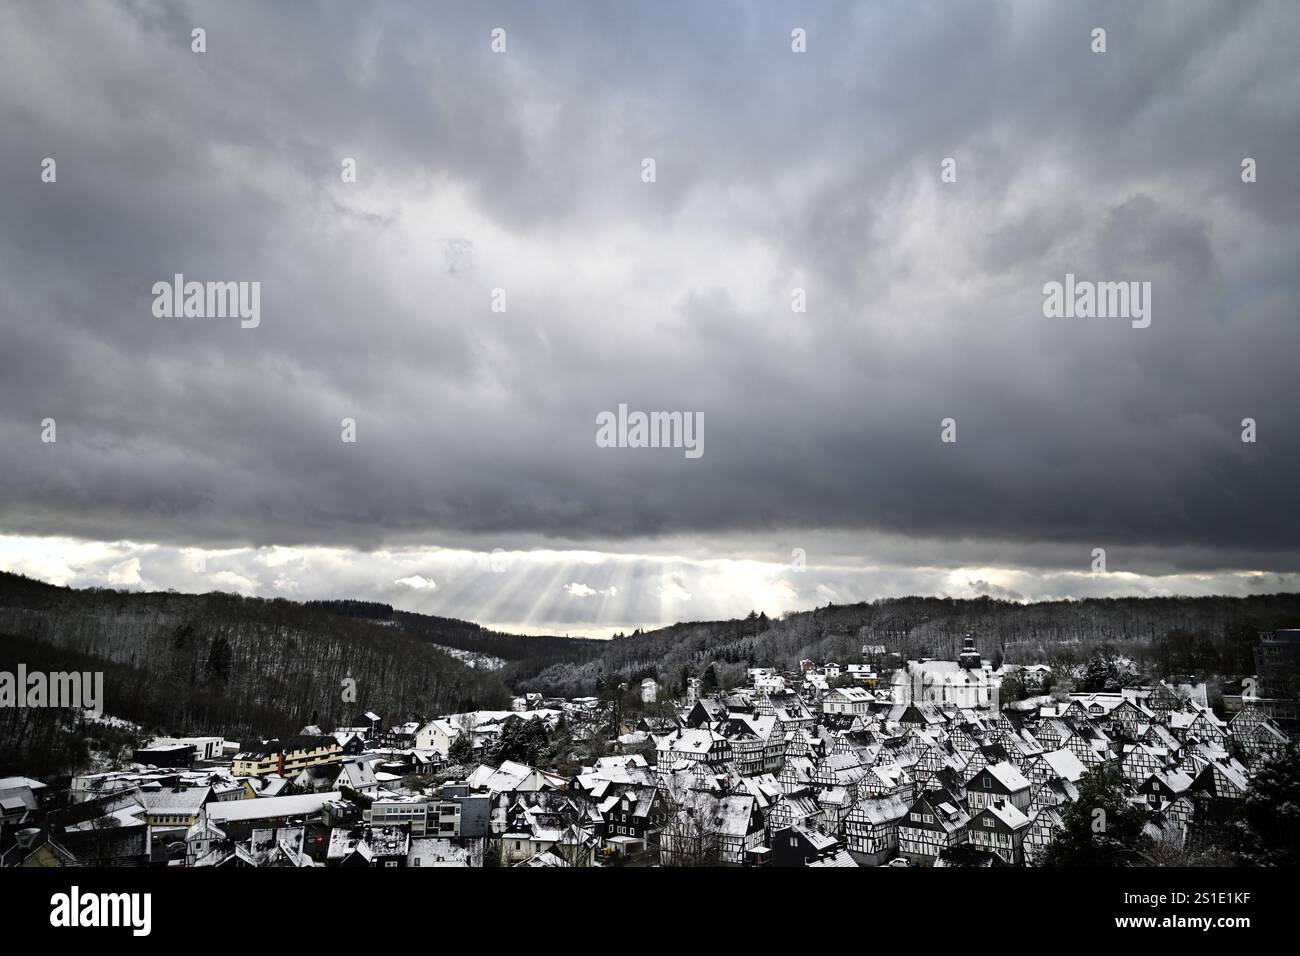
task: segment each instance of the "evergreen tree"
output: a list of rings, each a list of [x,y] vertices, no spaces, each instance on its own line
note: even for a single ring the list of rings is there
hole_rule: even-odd
[[[1014,702],[1022,700],[1027,696],[1026,690],[1019,671],[1015,671],[1003,677],[999,690],[999,694],[1001,702]]]
[[[702,678],[701,685],[701,691],[706,694],[714,692],[719,688],[719,684],[714,666],[711,662],[707,667]]]
[[[455,765],[466,765],[472,762],[474,754],[472,734],[464,731],[455,736],[448,749],[448,760]]]
[[[548,732],[544,720],[515,718],[506,721],[493,748],[492,757],[498,763],[510,760],[535,766],[543,756],[549,756],[550,742]]]
[[[1062,814],[1063,826],[1045,852],[1042,865],[1052,867],[1075,866],[1132,866],[1140,863],[1149,842],[1143,833],[1144,815],[1126,800],[1118,770],[1097,766],[1082,777],[1079,787],[1079,797]]]
[[[209,655],[205,664],[205,672],[208,681],[223,685],[228,681],[234,656],[230,644],[224,636],[218,634],[211,643]]]
[[[1245,826],[1250,838],[1251,849],[1247,853],[1251,863],[1266,865],[1293,866],[1300,862],[1300,751],[1293,741],[1285,748],[1262,760],[1253,777],[1245,799]]]
[[[1084,675],[1081,681],[1081,690],[1088,693],[1105,691],[1114,674],[1114,670],[1112,665],[1100,652],[1089,658]]]

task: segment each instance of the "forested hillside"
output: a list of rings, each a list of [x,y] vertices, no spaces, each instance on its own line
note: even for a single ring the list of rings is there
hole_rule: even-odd
[[[308,601],[306,607],[320,609],[346,617],[394,625],[425,641],[510,661],[544,661],[549,662],[585,659],[603,646],[604,641],[556,636],[524,636],[491,630],[478,624],[461,620],[398,610],[387,604],[350,600]]]
[[[1249,673],[1257,631],[1300,625],[1300,594],[1281,594],[1240,598],[1126,598],[1020,604],[989,599],[962,600],[910,597],[820,608],[774,620],[754,614],[743,620],[685,623],[608,642],[589,658],[550,664],[531,675],[519,667],[508,673],[518,688],[561,694],[593,693],[609,680],[632,681],[652,675],[676,690],[685,674],[700,676],[711,663],[720,685],[742,683],[746,666],[795,667],[800,659],[858,661],[863,643],[879,644],[906,657],[954,657],[964,634],[972,633],[984,657],[1017,662],[1082,660],[1103,644],[1164,673],[1185,672]]]
[[[1015,662],[1075,663],[1102,646],[1158,673],[1249,674],[1257,631],[1300,625],[1300,594],[1239,598],[1127,598],[1017,604],[990,599],[964,600],[906,597],[792,613],[777,621],[754,613],[741,620],[684,623],[608,641],[514,635],[491,631],[473,623],[394,610],[389,605],[345,600],[303,603],[219,594],[194,595],[67,589],[0,572],[0,665],[11,669],[18,661],[52,670],[64,659],[106,671],[106,712],[170,733],[220,733],[232,738],[293,732],[307,722],[332,726],[370,708],[391,719],[506,706],[511,692],[531,690],[567,697],[596,693],[650,675],[677,692],[687,676],[710,676],[724,687],[744,682],[746,666],[796,667],[800,659],[858,661],[864,642],[907,657],[954,657],[963,635],[971,632],[985,658]],[[467,668],[434,645],[503,658],[508,664],[497,672]],[[35,719],[9,714],[0,741],[19,735],[13,721]],[[347,678],[355,679],[356,701],[345,700],[341,691]]]
[[[510,697],[497,674],[471,670],[429,643],[456,644],[453,635],[440,635],[432,623],[419,635],[320,606],[215,593],[200,595],[64,589],[10,574],[0,574],[0,650],[10,670],[17,661],[47,669],[72,654],[85,666],[106,671],[105,712],[169,733],[219,733],[234,739],[293,732],[308,722],[330,727],[350,720],[360,709],[372,709],[390,718],[424,716],[466,709],[505,707]],[[345,679],[355,680],[355,700],[345,699]],[[18,729],[0,726],[0,738],[12,739]],[[6,718],[13,721],[32,712],[16,711]]]
[[[599,640],[552,636],[525,636],[494,631],[468,622],[396,610],[391,613],[396,624],[414,636],[448,646],[514,661],[556,661],[581,660],[598,651],[606,642]]]

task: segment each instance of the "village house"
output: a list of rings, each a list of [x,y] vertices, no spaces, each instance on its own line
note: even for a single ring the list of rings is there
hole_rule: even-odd
[[[1023,860],[1022,846],[1030,827],[1030,821],[1021,808],[1000,799],[982,807],[978,812],[974,811],[967,828],[967,838],[970,845],[996,854],[1010,865],[1020,865]]]
[[[1041,864],[1048,847],[1055,840],[1056,836],[1064,827],[1061,811],[1057,806],[1047,806],[1036,811],[1021,843],[1022,859],[1025,864],[1033,866]]]
[[[515,761],[504,761],[497,769],[485,764],[478,767],[466,780],[469,790],[496,794],[564,789],[568,782],[563,778]]]
[[[857,687],[832,688],[822,699],[822,709],[825,714],[841,714],[868,715],[875,698],[865,690]]]
[[[915,797],[915,785],[911,774],[905,767],[897,763],[882,764],[878,763],[868,768],[859,786],[859,794],[875,797],[896,796],[902,797],[910,804]]]
[[[417,749],[436,751],[445,758],[450,750],[451,745],[461,733],[461,727],[450,718],[437,718],[426,723],[416,732],[415,745]]]
[[[211,787],[162,789],[152,790],[142,789],[140,793],[144,809],[144,820],[151,826],[161,828],[171,827],[188,829],[195,823],[202,808],[210,801]]]
[[[154,737],[148,746],[151,750],[163,747],[191,747],[193,751],[193,759],[203,761],[217,761],[224,757],[225,739],[219,736],[204,736],[202,737]]]
[[[713,730],[699,728],[678,730],[660,739],[656,745],[657,763],[661,770],[671,769],[683,763],[702,763],[716,768],[733,758],[730,740]]]
[[[224,831],[229,838],[242,841],[250,838],[254,829],[316,823],[324,819],[330,804],[340,800],[341,794],[335,791],[321,794],[306,794],[207,804],[204,809],[212,825]]]
[[[1190,793],[1194,778],[1183,770],[1170,769],[1153,773],[1138,785],[1137,792],[1147,797],[1150,805],[1160,808]]]
[[[369,763],[362,761],[347,761],[342,764],[335,785],[335,789],[349,789],[359,793],[372,794],[379,790],[380,786],[373,769]]]
[[[1234,803],[1243,799],[1249,788],[1249,774],[1240,763],[1226,756],[1221,758],[1203,761],[1200,770],[1195,774],[1190,791],[1198,796],[1212,798],[1216,801]],[[1222,819],[1229,810],[1220,803],[1217,809],[1216,818]]]
[[[1191,740],[1223,748],[1227,740],[1227,724],[1215,715],[1212,710],[1207,707],[1190,711],[1173,712],[1169,716],[1169,729],[1178,740],[1185,742]]]
[[[1001,762],[984,767],[967,781],[967,802],[972,813],[996,803],[1007,803],[1022,811],[1028,809],[1032,795],[1030,782],[1015,765],[1009,762]]]
[[[942,849],[955,846],[966,841],[970,816],[954,798],[949,799],[947,794],[932,791],[921,794],[909,809],[908,814],[900,822],[898,828],[899,854],[919,864],[932,864]]]
[[[357,828],[336,827],[331,832],[326,858],[329,865],[344,867],[399,868],[406,866],[410,843],[410,832],[402,827],[380,827],[366,826]]]
[[[658,833],[665,821],[668,810],[662,791],[655,787],[632,787],[607,797],[596,805],[602,820],[602,849],[621,857],[631,857],[657,843]]]
[[[795,825],[786,827],[773,834],[771,850],[771,865],[779,867],[805,867],[823,865],[853,867],[857,865],[832,836],[814,829]]]
[[[362,810],[362,818],[365,823],[378,827],[401,826],[407,828],[413,837],[424,837],[429,831],[429,815],[430,801],[426,797],[411,795],[393,795],[375,799]]]
[[[724,721],[728,719],[729,712],[725,704],[719,698],[702,698],[695,701],[685,721],[686,727],[691,729],[704,728],[716,729]]]
[[[770,703],[771,712],[763,714],[775,717],[775,733],[788,734],[800,730],[815,734],[816,720],[812,713],[796,695],[785,694],[764,699]]]
[[[438,837],[411,838],[405,866],[420,868],[477,868],[484,866],[484,854],[485,848],[483,840],[460,841]]]
[[[878,681],[878,676],[873,667],[868,664],[851,663],[846,665],[845,672],[855,683],[867,687],[875,687]]]
[[[514,825],[500,837],[501,865],[512,866],[545,852],[553,851],[570,865],[590,866],[594,864],[597,839],[575,824],[565,822],[561,816],[546,814],[520,816]]]
[[[1165,749],[1141,743],[1123,745],[1123,756],[1120,764],[1123,777],[1129,782],[1136,785],[1161,772],[1171,763],[1169,752]]]
[[[799,826],[809,829],[823,828],[825,823],[824,811],[817,799],[816,794],[810,787],[796,789],[788,789],[776,798],[769,809],[766,823],[769,837],[780,829],[792,826]]]
[[[703,863],[725,866],[741,866],[749,863],[753,853],[763,847],[767,831],[761,805],[766,801],[753,792],[739,791],[728,793],[694,789],[683,789],[676,785],[670,788],[675,795],[668,800],[668,815],[658,835],[661,860],[668,865],[696,865]]]
[[[235,755],[232,771],[233,775],[258,777],[273,774],[288,778],[308,767],[341,763],[343,754],[338,741],[332,736],[301,735],[283,740],[271,740],[246,747]]]
[[[844,823],[845,837],[848,851],[860,866],[881,866],[897,854],[899,845],[898,832],[899,823],[909,813],[909,801],[900,796],[867,797],[854,805]]]

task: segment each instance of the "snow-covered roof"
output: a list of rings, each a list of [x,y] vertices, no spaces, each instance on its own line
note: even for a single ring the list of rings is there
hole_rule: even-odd
[[[328,804],[339,799],[342,795],[338,790],[322,793],[262,798],[253,800],[240,800],[214,803],[207,805],[206,810],[211,820],[219,825],[226,822],[285,816],[311,815],[320,812]]]
[[[807,865],[811,868],[857,868],[858,864],[852,857],[846,849],[841,848],[833,854],[811,862]]]
[[[1013,792],[1029,788],[1029,782],[1015,765],[1009,762],[1000,762],[989,766],[985,768],[999,783],[1009,791]]]
[[[1049,766],[1053,774],[1071,782],[1077,782],[1087,770],[1070,749],[1064,748],[1043,754],[1042,758]]]
[[[1181,793],[1188,789],[1193,783],[1193,777],[1182,770],[1163,770],[1152,775],[1153,778],[1159,781],[1175,794]]]
[[[141,791],[141,802],[149,812],[196,813],[211,795],[211,787],[195,787],[177,790]]]
[[[910,808],[908,801],[896,794],[882,797],[869,797],[860,801],[850,813],[849,820],[855,822],[863,822],[873,825],[895,822],[905,816]]]
[[[377,783],[376,776],[370,764],[360,761],[350,761],[342,764],[338,785],[346,785],[355,789],[361,789],[367,787],[372,787]]]
[[[692,753],[707,752],[717,742],[726,740],[721,735],[709,729],[703,728],[681,729],[670,734],[661,739],[658,748],[680,753]]]
[[[868,703],[874,700],[874,697],[865,690],[857,687],[841,687],[831,691],[832,696],[839,695],[850,702],[859,703]]]
[[[1011,829],[1017,829],[1029,826],[1030,820],[1020,809],[1009,803],[1000,802],[985,807],[981,812],[993,815]]]

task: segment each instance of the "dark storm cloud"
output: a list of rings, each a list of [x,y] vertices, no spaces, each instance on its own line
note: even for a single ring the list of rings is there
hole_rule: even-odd
[[[10,533],[197,544],[375,546],[437,540],[625,542],[681,533],[753,542],[793,530],[844,529],[915,541],[924,564],[969,548],[1014,565],[1117,547],[1163,567],[1296,569],[1296,339],[1300,201],[1291,159],[1300,150],[1296,8],[1290,4],[654,4],[13,5],[0,38],[0,529]],[[262,324],[153,318],[150,287],[180,271],[190,279],[261,281]],[[1041,286],[1070,272],[1089,279],[1151,281],[1154,322],[1043,319]],[[705,455],[596,448],[594,416],[625,401],[632,409],[703,412]],[[1088,52],[1091,27],[1108,28],[1108,53]],[[1260,182],[1240,182],[1241,157],[1259,159]],[[939,443],[940,419],[958,420],[958,444]],[[339,182],[341,158],[357,158],[359,183]],[[58,184],[39,182],[42,157],[58,159]],[[939,162],[957,157],[958,183],[939,183]],[[1259,420],[1259,444],[1239,442],[1245,416]],[[58,444],[39,443],[42,418],[58,420]],[[207,29],[208,53],[189,52],[191,27]],[[341,418],[357,419],[358,444],[339,442]],[[508,53],[490,53],[489,30],[507,29]],[[808,30],[808,53],[789,52],[794,26]],[[790,312],[793,287],[807,289],[808,313]],[[645,156],[657,159],[658,182],[639,181]],[[505,314],[488,308],[496,287],[508,290]]]

